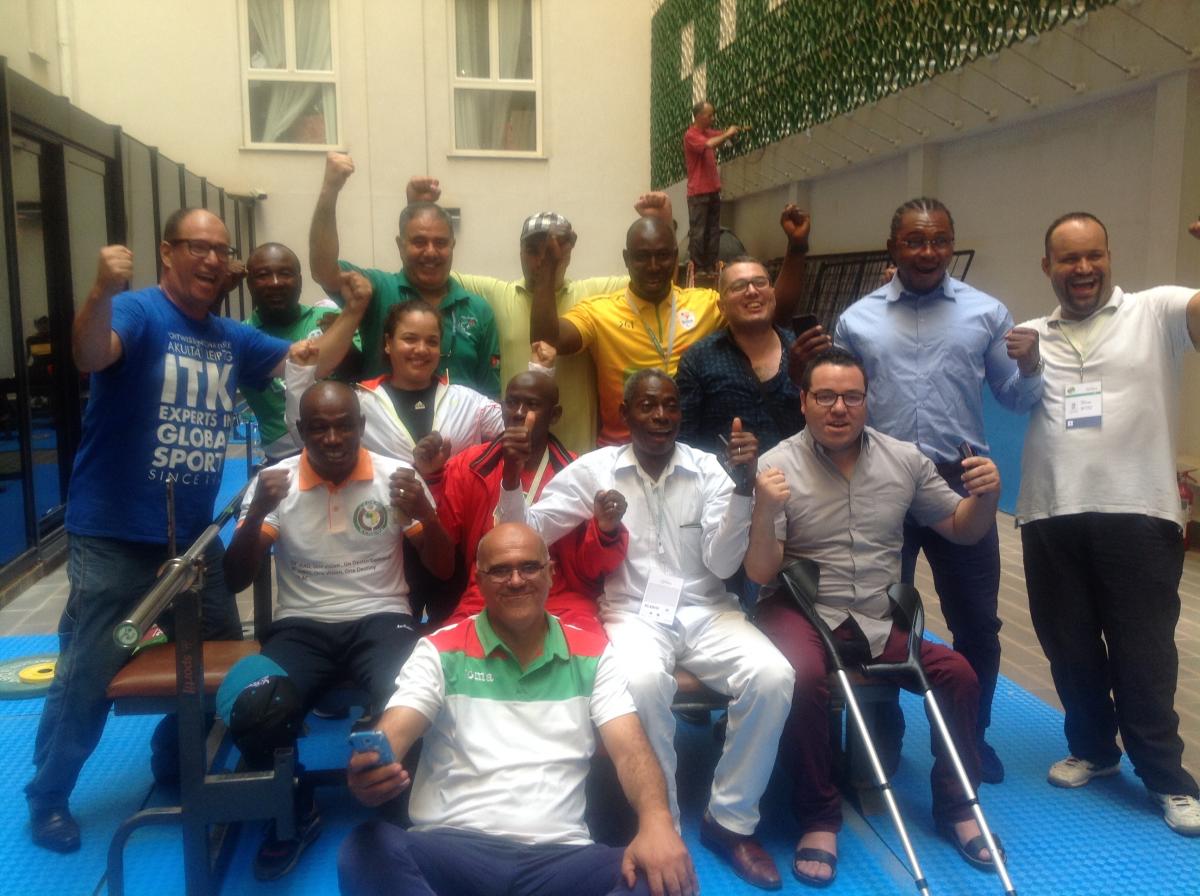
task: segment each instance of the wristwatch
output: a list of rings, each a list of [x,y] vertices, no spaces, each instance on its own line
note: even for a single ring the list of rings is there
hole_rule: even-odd
[[[1021,374],[1022,377],[1026,378],[1030,378],[1041,375],[1043,373],[1045,365],[1044,358],[1039,357],[1038,362],[1033,371],[1029,375]]]

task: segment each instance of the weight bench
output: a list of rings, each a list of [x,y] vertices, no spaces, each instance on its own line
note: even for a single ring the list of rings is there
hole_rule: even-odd
[[[244,488],[184,554],[168,563],[167,570],[128,619],[113,632],[118,644],[132,649],[153,621],[170,605],[175,611],[175,642],[148,647],[134,655],[109,684],[108,694],[117,715],[178,713],[180,794],[178,805],[144,809],[127,818],[117,829],[110,843],[107,862],[108,892],[113,896],[124,896],[123,850],[131,834],[147,825],[180,824],[183,844],[185,884],[187,896],[212,896],[217,892],[235,840],[229,836],[231,823],[273,817],[281,837],[294,836],[293,793],[294,751],[277,750],[271,772],[223,772],[231,744],[225,726],[218,719],[209,727],[217,687],[235,661],[258,651],[258,641],[202,641],[201,599],[195,588],[202,573],[202,553],[239,505]],[[260,588],[256,581],[256,608]],[[268,578],[266,600],[270,599]]]

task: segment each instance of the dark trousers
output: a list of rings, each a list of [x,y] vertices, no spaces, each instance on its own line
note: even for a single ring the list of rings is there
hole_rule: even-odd
[[[608,896],[614,894],[649,895],[646,879],[640,875],[634,890],[627,889],[620,875],[623,849],[596,844],[531,846],[472,832],[449,829],[415,832],[378,820],[359,825],[341,845],[338,862],[339,887],[344,896],[557,896]]]
[[[1197,783],[1182,767],[1183,747],[1174,706],[1179,660],[1173,635],[1180,611],[1179,589],[1184,550],[1180,530],[1173,522],[1138,514],[1083,513],[1036,520],[1021,527],[1026,580],[1033,626],[1050,664],[1055,687],[1065,709],[1064,729],[1071,755],[1102,765],[1113,765],[1121,756],[1115,738],[1118,730],[1136,771],[1148,788],[1159,793],[1197,795]]]
[[[357,620],[339,623],[327,623],[297,618],[286,618],[273,624],[261,653],[285,669],[302,703],[309,709],[324,690],[347,679],[371,693],[371,713],[380,713],[396,689],[396,677],[418,638],[412,616],[399,613],[375,613]]]
[[[718,259],[720,232],[720,191],[705,194],[689,195],[687,199],[689,218],[689,256],[694,264],[696,270],[715,271]]]
[[[994,523],[980,541],[972,545],[959,545],[946,540],[930,527],[918,527],[906,518],[902,554],[901,582],[913,584],[918,553],[923,549],[931,569],[942,612],[952,635],[954,649],[964,656],[978,678],[980,691],[977,735],[981,739],[991,720],[991,708],[999,672],[1001,649],[998,635],[1001,625],[998,615],[998,595],[1000,572],[998,533]],[[938,471],[949,486],[961,495],[967,494],[961,482],[962,468],[959,462],[938,465]]]
[[[55,677],[47,694],[34,745],[35,775],[25,788],[30,807],[42,809],[65,807],[82,768],[101,738],[111,704],[106,695],[108,685],[131,655],[113,642],[112,629],[129,615],[157,579],[160,567],[168,558],[166,546],[71,534],[69,538],[68,575],[71,589],[59,625],[59,655]],[[202,589],[203,635],[206,639],[241,640],[242,632],[235,599],[225,583],[223,572],[224,546],[215,538],[204,554],[206,569]],[[166,716],[154,736],[154,748],[168,768],[174,766],[170,752],[177,743],[175,715]],[[159,622],[169,634],[174,630],[170,610]]]
[[[828,674],[833,666],[817,630],[783,598],[776,595],[758,605],[757,623],[797,671],[791,710],[780,741],[779,759],[789,770],[793,784],[793,809],[802,831],[838,831],[841,827],[841,796],[833,781],[829,723],[829,695]],[[921,641],[920,658],[973,788],[979,783],[979,761],[975,735],[978,683],[965,658],[949,648]],[[931,730],[933,815],[937,822],[957,822],[971,817],[971,809],[943,741],[936,730]],[[868,642],[857,625],[847,620],[832,633],[847,666],[870,661]],[[878,662],[900,662],[907,657],[907,633],[894,627]],[[895,682],[909,691],[917,687],[908,677],[896,677]]]

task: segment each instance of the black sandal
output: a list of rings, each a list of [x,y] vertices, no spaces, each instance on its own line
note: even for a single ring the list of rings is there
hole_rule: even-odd
[[[954,845],[964,860],[973,867],[980,870],[992,872],[996,869],[994,861],[990,858],[986,860],[980,858],[979,854],[984,850],[988,849],[986,838],[981,834],[972,838],[965,843],[960,842],[953,823],[939,825],[939,832]],[[1002,860],[1007,862],[1007,856],[999,835],[992,834]]]
[[[797,847],[794,852],[792,866],[792,873],[796,880],[811,887],[822,888],[831,884],[837,878],[837,856],[825,850],[811,847]],[[795,865],[802,861],[814,861],[829,865],[831,869],[831,875],[827,878],[820,878],[801,873]]]

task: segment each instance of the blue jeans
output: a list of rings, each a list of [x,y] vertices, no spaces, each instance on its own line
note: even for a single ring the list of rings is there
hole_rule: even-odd
[[[129,652],[116,646],[112,635],[115,625],[127,618],[157,578],[158,570],[167,558],[165,546],[70,534],[68,573],[71,593],[59,623],[59,653],[55,676],[45,701],[34,746],[35,775],[25,788],[31,810],[65,808],[82,768],[102,736],[110,705],[106,695],[108,684],[129,658]],[[225,584],[223,573],[224,545],[216,538],[205,553],[206,572],[202,596],[205,638],[240,640],[241,628],[235,598]],[[169,615],[158,621],[169,634],[172,627]],[[173,715],[163,722],[174,724]]]
[[[526,845],[478,833],[452,829],[412,832],[378,819],[358,826],[342,844],[338,860],[339,890],[346,896],[529,896],[648,896],[650,891],[645,876],[639,875],[633,891],[627,888],[620,874],[624,849],[600,845]]]

